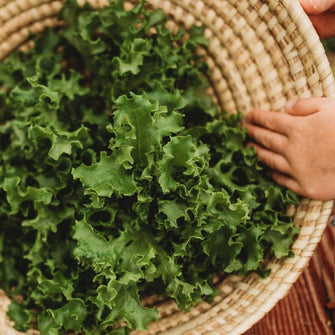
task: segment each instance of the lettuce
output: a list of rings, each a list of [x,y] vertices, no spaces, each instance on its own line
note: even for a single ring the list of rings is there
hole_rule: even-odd
[[[93,10],[88,4],[80,8],[75,1],[66,1],[59,18],[68,23],[61,31],[47,29],[42,36],[34,36],[35,48],[25,53],[13,53],[0,67],[0,214],[1,222],[0,245],[0,285],[12,298],[20,294],[24,299],[13,301],[8,312],[18,329],[24,331],[36,321],[42,335],[55,335],[67,332],[94,334],[126,334],[132,329],[144,329],[147,324],[158,317],[157,310],[142,305],[141,300],[145,295],[154,294],[173,298],[181,309],[187,309],[203,299],[216,295],[213,279],[220,274],[257,272],[264,274],[263,258],[270,253],[276,257],[291,256],[290,247],[297,233],[293,221],[285,213],[286,206],[297,202],[298,198],[291,192],[280,187],[267,178],[265,169],[256,158],[253,149],[245,147],[247,136],[239,114],[229,116],[219,111],[207,93],[209,68],[196,50],[200,46],[205,47],[208,42],[203,36],[203,27],[193,27],[187,34],[181,29],[175,33],[166,28],[167,19],[163,12],[147,10],[143,1],[127,12],[123,9],[123,1],[119,0],[100,10]]]

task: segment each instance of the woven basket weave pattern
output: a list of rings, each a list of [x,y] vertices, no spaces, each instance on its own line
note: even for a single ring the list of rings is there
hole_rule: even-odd
[[[222,109],[228,112],[244,112],[256,107],[281,111],[287,100],[298,97],[321,96],[335,96],[335,87],[332,73],[323,48],[315,31],[297,1],[290,0],[147,0],[153,8],[161,8],[169,16],[172,25],[179,25],[187,28],[196,23],[204,24],[206,28],[205,35],[211,40],[208,49],[202,50],[211,69],[211,91],[215,100]],[[319,241],[328,221],[333,205],[333,201],[323,202],[303,199],[299,206],[288,208],[288,212],[293,216],[297,225],[301,227],[301,232],[293,247],[296,257],[270,261],[268,266],[272,271],[268,278],[262,279],[253,274],[245,276],[230,275],[217,284],[222,293],[211,304],[204,302],[199,304],[188,312],[178,311],[176,305],[170,301],[161,301],[155,297],[149,298],[146,303],[158,306],[160,317],[159,321],[150,325],[147,331],[133,332],[137,334],[214,334],[241,334],[252,326],[286,294],[308,263]],[[54,26],[60,24],[55,17],[62,6],[63,1],[41,0],[0,0],[0,60],[4,60],[9,53],[18,48],[28,48],[32,45],[26,42],[30,32],[41,32],[47,26]],[[99,7],[109,4],[107,0],[89,0],[93,6]],[[0,333],[11,334],[8,330],[2,330],[0,323]]]

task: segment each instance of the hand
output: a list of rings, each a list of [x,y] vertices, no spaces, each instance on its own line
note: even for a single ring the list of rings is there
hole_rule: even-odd
[[[313,25],[321,38],[329,37],[335,35],[335,0],[299,0],[300,4],[308,15]]]
[[[254,142],[249,144],[255,147],[256,153],[261,160],[270,167],[272,177],[277,183],[290,189],[298,194],[312,199],[325,200],[335,199],[335,98],[306,98],[295,101],[290,101],[286,107],[286,113],[256,110],[250,112],[247,116],[247,127],[249,135]]]

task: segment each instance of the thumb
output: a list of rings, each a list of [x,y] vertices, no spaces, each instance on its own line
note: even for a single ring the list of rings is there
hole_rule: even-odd
[[[333,9],[335,8],[335,1],[333,0],[299,0],[300,3],[302,7],[307,14],[320,14],[328,10]]]
[[[313,114],[319,111],[322,106],[326,103],[326,98],[313,97],[311,98],[304,98],[297,100],[292,100],[288,101],[285,107],[285,111],[289,114],[299,116],[304,116],[308,115]]]
[[[310,19],[315,29],[320,37],[320,38],[324,38],[334,36],[335,34],[335,12],[326,12],[326,13],[319,15],[313,15],[309,16]]]

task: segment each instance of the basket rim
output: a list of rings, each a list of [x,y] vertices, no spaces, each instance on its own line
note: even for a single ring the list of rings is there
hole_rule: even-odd
[[[334,204],[334,200],[326,201],[320,201],[303,198],[298,208],[292,209],[292,214],[302,222],[303,228],[302,236],[293,245],[296,255],[295,259],[278,260],[271,264],[274,268],[273,275],[264,281],[265,288],[271,293],[266,302],[259,306],[256,294],[248,303],[247,308],[253,312],[242,316],[246,317],[224,333],[218,324],[230,323],[218,314],[211,317],[211,328],[204,330],[203,323],[208,321],[209,309],[204,307],[204,311],[194,315],[193,319],[188,323],[187,327],[178,324],[158,333],[161,334],[218,334],[240,335],[257,322],[268,312],[284,297],[306,267],[320,240],[325,229]],[[237,7],[247,3],[253,6],[262,2],[265,7],[274,9],[281,4],[286,12],[279,12],[280,19],[284,20],[288,17],[293,22],[311,55],[316,71],[320,78],[320,89],[323,95],[329,97],[335,97],[335,81],[326,54],[319,37],[311,22],[298,1],[290,0],[244,0],[221,0],[222,3],[227,2]],[[15,18],[15,11],[24,8],[34,8],[30,13],[36,14],[36,8],[42,8],[41,13],[46,25],[54,24],[53,15],[60,7],[63,0],[0,0],[0,25],[6,24],[9,26]],[[182,7],[184,11],[191,13],[198,11],[190,5],[199,6],[203,3],[210,8],[218,8],[219,0],[148,0],[149,3],[155,6],[163,6],[168,2],[177,7]],[[240,284],[240,277],[232,276],[225,281],[221,283],[224,292],[226,282],[229,287],[237,286],[242,293],[249,288]],[[14,30],[9,37],[14,44],[23,36],[27,36],[27,28],[24,24],[18,31]],[[6,58],[6,53],[11,47],[9,42],[3,41],[0,45],[0,59]],[[253,273],[243,277],[245,282],[250,283],[257,281]],[[291,274],[284,273],[287,277],[279,280],[283,266],[290,269]],[[32,27],[37,30],[45,27],[33,19]],[[3,19],[1,14],[5,9],[14,16]],[[109,0],[90,0],[89,2],[102,5]],[[216,301],[216,306],[220,305],[221,309],[225,308],[225,300]],[[308,224],[311,220],[314,224],[313,234]],[[226,296],[228,300],[232,292],[226,292]],[[270,283],[271,279],[276,279],[277,283]],[[53,7],[49,14],[44,12]],[[232,306],[227,306],[233,310]]]

